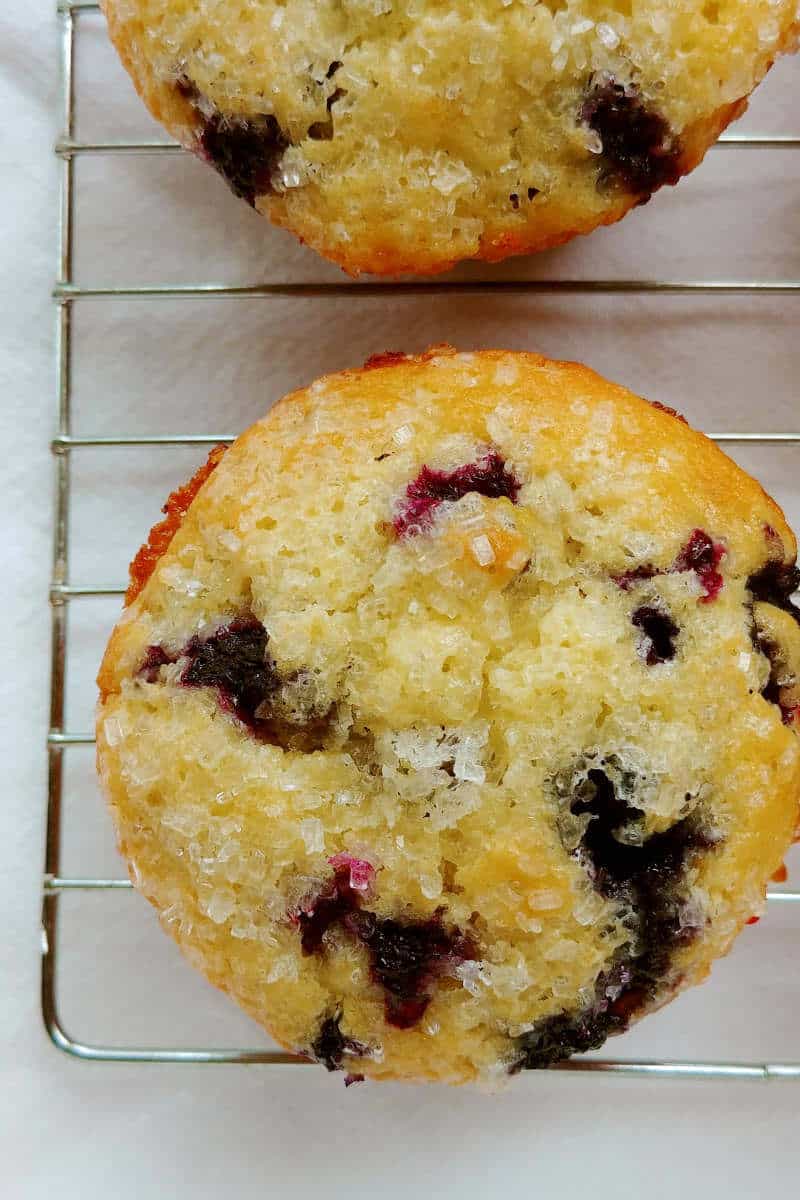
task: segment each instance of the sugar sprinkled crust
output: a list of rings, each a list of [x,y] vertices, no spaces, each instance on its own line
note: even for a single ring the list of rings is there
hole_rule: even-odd
[[[556,6],[533,0],[456,0],[445,5],[424,0],[194,0],[103,0],[111,34],[135,84],[154,115],[182,142],[217,167],[237,194],[352,273],[438,272],[465,258],[492,260],[549,247],[613,221],[694,167],[725,126],[743,111],[749,95],[779,53],[793,46],[797,28],[797,0],[719,0],[668,5],[662,0],[573,0]]]
[[[131,876],[190,959],[285,1045],[353,1075],[462,1081],[541,1066],[598,1044],[706,973],[763,901],[765,887],[791,841],[800,802],[800,627],[794,605],[796,542],[776,504],[719,449],[677,417],[578,366],[518,353],[457,354],[445,346],[418,357],[380,356],[363,369],[330,376],[286,398],[229,449],[202,486],[110,641],[99,676],[98,763]]]

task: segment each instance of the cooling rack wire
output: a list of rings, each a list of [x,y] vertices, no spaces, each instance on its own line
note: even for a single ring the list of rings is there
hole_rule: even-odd
[[[73,747],[93,744],[93,734],[66,728],[65,680],[68,649],[67,607],[87,597],[123,596],[124,588],[72,582],[69,570],[69,515],[72,461],[74,454],[111,447],[201,446],[233,441],[232,436],[207,434],[123,436],[75,436],[72,431],[71,381],[73,364],[72,319],[74,305],[113,299],[138,299],[224,297],[228,298],[381,296],[397,292],[422,295],[489,292],[538,293],[797,294],[800,280],[635,278],[473,282],[441,281],[392,284],[377,282],[357,284],[284,282],[231,287],[216,283],[84,286],[73,281],[74,164],[79,155],[182,154],[179,146],[162,141],[130,140],[76,141],[74,57],[76,37],[83,15],[99,12],[99,6],[86,0],[60,0],[56,7],[60,27],[61,133],[55,148],[60,164],[60,194],[58,220],[58,276],[54,290],[56,309],[56,433],[52,442],[56,476],[51,602],[51,670],[46,839],[42,916],[41,1007],[46,1030],[58,1049],[80,1059],[103,1062],[298,1065],[305,1061],[277,1050],[196,1048],[117,1047],[77,1041],[66,1032],[58,1014],[59,896],[72,892],[104,893],[132,889],[128,879],[62,876],[60,858],[63,829],[64,759]],[[800,1060],[765,1062],[586,1059],[576,1058],[553,1069],[570,1072],[687,1079],[800,1080]],[[728,132],[718,142],[717,152],[800,149],[800,137],[785,135],[767,137]],[[800,430],[711,434],[716,442],[800,445]],[[771,905],[787,905],[800,918],[800,892],[772,890],[767,896]]]

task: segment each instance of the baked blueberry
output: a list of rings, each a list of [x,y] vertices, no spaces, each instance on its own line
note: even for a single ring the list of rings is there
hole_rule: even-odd
[[[435,978],[444,969],[475,958],[477,954],[473,941],[458,930],[445,928],[440,911],[427,921],[400,921],[389,918],[381,918],[370,912],[360,912],[351,919],[351,926],[369,951],[372,977],[385,991],[386,1020],[390,1024],[404,1030],[418,1023],[430,1003],[432,985]]]
[[[709,602],[715,600],[723,586],[724,580],[718,568],[725,554],[725,547],[719,542],[715,542],[703,529],[695,529],[673,564],[671,570],[677,572],[694,571],[703,590],[702,602]]]
[[[226,181],[233,193],[254,207],[257,197],[269,194],[273,189],[273,174],[289,142],[273,115],[259,115],[248,118],[228,117],[216,113],[204,122],[200,136],[200,144],[203,155]]]
[[[671,660],[676,653],[675,640],[679,633],[679,628],[666,611],[654,605],[643,605],[634,610],[631,617],[632,623],[643,632],[644,644],[644,654],[647,664],[651,666]]]
[[[341,1028],[342,1013],[339,1012],[323,1020],[311,1048],[312,1057],[330,1072],[342,1069],[344,1057],[361,1057],[368,1052],[368,1048],[343,1034]],[[355,1082],[360,1077],[350,1076],[348,1082]]]
[[[748,577],[747,588],[754,600],[766,603],[790,613],[796,620],[800,620],[800,608],[793,597],[800,587],[800,569],[795,562],[788,562],[771,559]]]
[[[622,85],[610,77],[593,80],[588,94],[580,108],[580,118],[600,139],[600,156],[603,163],[602,178],[615,180],[634,193],[650,193],[665,184],[676,184],[681,175],[682,147],[662,115],[643,101],[639,87],[634,84]]]
[[[252,725],[256,720],[258,712],[278,686],[275,668],[267,653],[268,633],[257,619],[245,616],[232,622],[207,638],[193,638],[181,655],[189,660],[180,681],[185,687],[210,687],[216,690],[222,703],[231,708],[240,719]]]
[[[521,484],[508,469],[501,456],[491,448],[476,461],[447,471],[433,469],[425,465],[407,487],[403,499],[398,505],[393,524],[396,533],[401,537],[415,534],[430,527],[436,511],[441,504],[456,502],[471,492],[489,498],[505,497],[515,504]]]
[[[627,591],[637,584],[662,574],[692,572],[696,575],[702,590],[701,602],[708,603],[716,599],[725,583],[719,567],[726,552],[722,543],[714,541],[704,530],[695,528],[671,565],[660,569],[649,563],[645,563],[622,573],[611,575],[618,586]]]
[[[329,879],[301,903],[294,917],[301,931],[301,942],[303,953],[307,955],[321,951],[325,934],[331,926],[342,922],[358,909],[371,888],[374,877],[374,871],[371,865],[346,854],[340,854],[328,860],[334,869],[333,877]]]

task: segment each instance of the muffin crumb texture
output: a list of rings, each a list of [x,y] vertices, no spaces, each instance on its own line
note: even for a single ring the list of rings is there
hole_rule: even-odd
[[[742,112],[750,93],[780,53],[794,48],[798,28],[796,0],[720,0],[672,4],[657,0],[571,0],[557,4],[531,0],[405,0],[102,0],[112,38],[143,99],[174,136],[212,165],[236,194],[352,273],[438,272],[466,258],[494,260],[551,246],[615,220],[693,168],[726,125]]]
[[[745,923],[757,917],[795,831],[800,800],[800,624],[795,540],[776,504],[741,469],[687,423],[576,365],[503,351],[460,354],[440,346],[422,356],[379,355],[364,369],[327,377],[282,401],[178,496],[146,560],[133,562],[136,592],[111,638],[99,676],[98,765],[131,877],[190,960],[289,1049],[355,1079],[495,1080],[593,1049],[706,974]]]

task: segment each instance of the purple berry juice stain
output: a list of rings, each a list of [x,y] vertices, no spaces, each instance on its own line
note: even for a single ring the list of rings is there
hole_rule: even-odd
[[[490,450],[474,463],[463,465],[451,471],[442,471],[423,466],[416,478],[407,486],[404,498],[398,506],[393,522],[395,533],[401,538],[422,532],[430,528],[437,508],[443,503],[457,501],[470,493],[476,493],[488,498],[506,497],[516,504],[521,484],[507,468],[504,461],[495,450]]]

